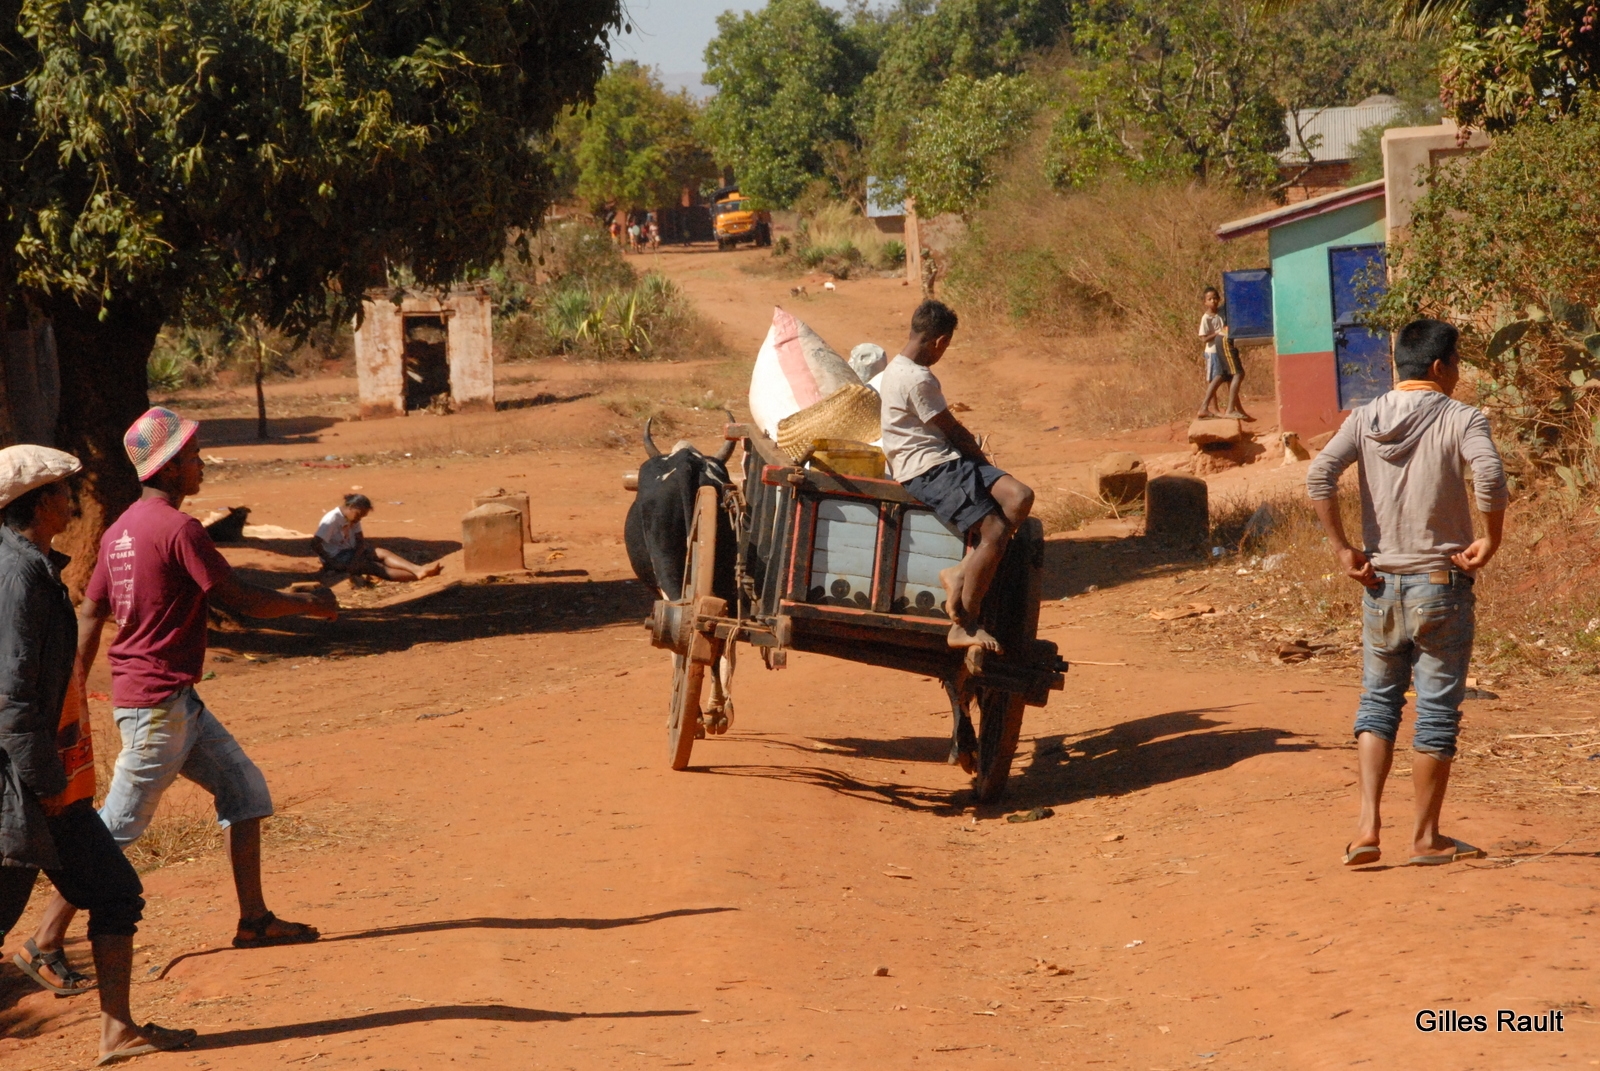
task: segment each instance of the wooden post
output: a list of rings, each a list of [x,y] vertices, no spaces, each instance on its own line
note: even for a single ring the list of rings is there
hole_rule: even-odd
[[[922,275],[920,227],[914,199],[908,197],[904,203],[906,213],[904,234],[906,251],[906,277],[908,282],[920,288]]]

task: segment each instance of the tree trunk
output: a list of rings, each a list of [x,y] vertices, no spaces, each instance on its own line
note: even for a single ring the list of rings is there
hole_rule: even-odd
[[[107,309],[103,320],[97,307],[82,307],[68,296],[55,295],[39,303],[54,325],[61,381],[61,404],[56,429],[56,447],[76,455],[84,466],[79,495],[81,514],[56,541],[57,547],[74,558],[65,578],[75,598],[80,596],[92,573],[102,532],[140,495],[140,485],[121,441],[126,430],[148,408],[147,363],[163,318],[155,304],[123,297]]]
[[[268,440],[268,427],[263,384],[264,374],[262,358],[258,348],[258,353],[254,379],[257,408],[257,440],[262,441]]]

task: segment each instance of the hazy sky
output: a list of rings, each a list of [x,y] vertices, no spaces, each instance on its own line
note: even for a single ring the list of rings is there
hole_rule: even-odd
[[[612,56],[616,60],[631,59],[659,68],[670,89],[686,84],[694,91],[699,92],[697,77],[704,69],[703,54],[706,44],[716,34],[716,16],[727,10],[747,11],[760,9],[766,3],[746,0],[624,0],[629,21],[633,26],[632,34],[620,34],[612,41]],[[829,2],[829,6],[843,9],[843,3]]]

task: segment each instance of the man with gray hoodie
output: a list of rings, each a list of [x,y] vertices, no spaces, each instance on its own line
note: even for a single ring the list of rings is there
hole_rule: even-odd
[[[1474,633],[1474,576],[1499,550],[1508,495],[1502,463],[1483,412],[1450,398],[1458,382],[1457,328],[1425,318],[1408,324],[1396,335],[1394,359],[1397,383],[1392,391],[1353,411],[1310,467],[1307,478],[1309,496],[1345,573],[1368,589],[1363,599],[1363,688],[1354,728],[1359,755],[1361,811],[1355,839],[1346,847],[1345,865],[1367,865],[1380,859],[1380,805],[1408,686],[1416,691],[1413,773],[1416,812],[1410,865],[1435,865],[1483,855],[1482,850],[1440,833],[1440,815],[1456,744]],[[1358,465],[1362,519],[1362,550],[1348,544],[1336,498],[1339,476],[1352,462]],[[1484,536],[1475,537],[1472,507],[1483,517]],[[1471,467],[1472,500],[1463,475]]]

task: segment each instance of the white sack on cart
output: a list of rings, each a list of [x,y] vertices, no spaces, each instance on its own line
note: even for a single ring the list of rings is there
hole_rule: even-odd
[[[758,354],[752,375],[749,402],[752,419],[767,437],[776,439],[778,423],[785,418],[830,396],[844,387],[861,382],[849,363],[830,347],[809,327],[781,308],[775,307],[771,326]]]

